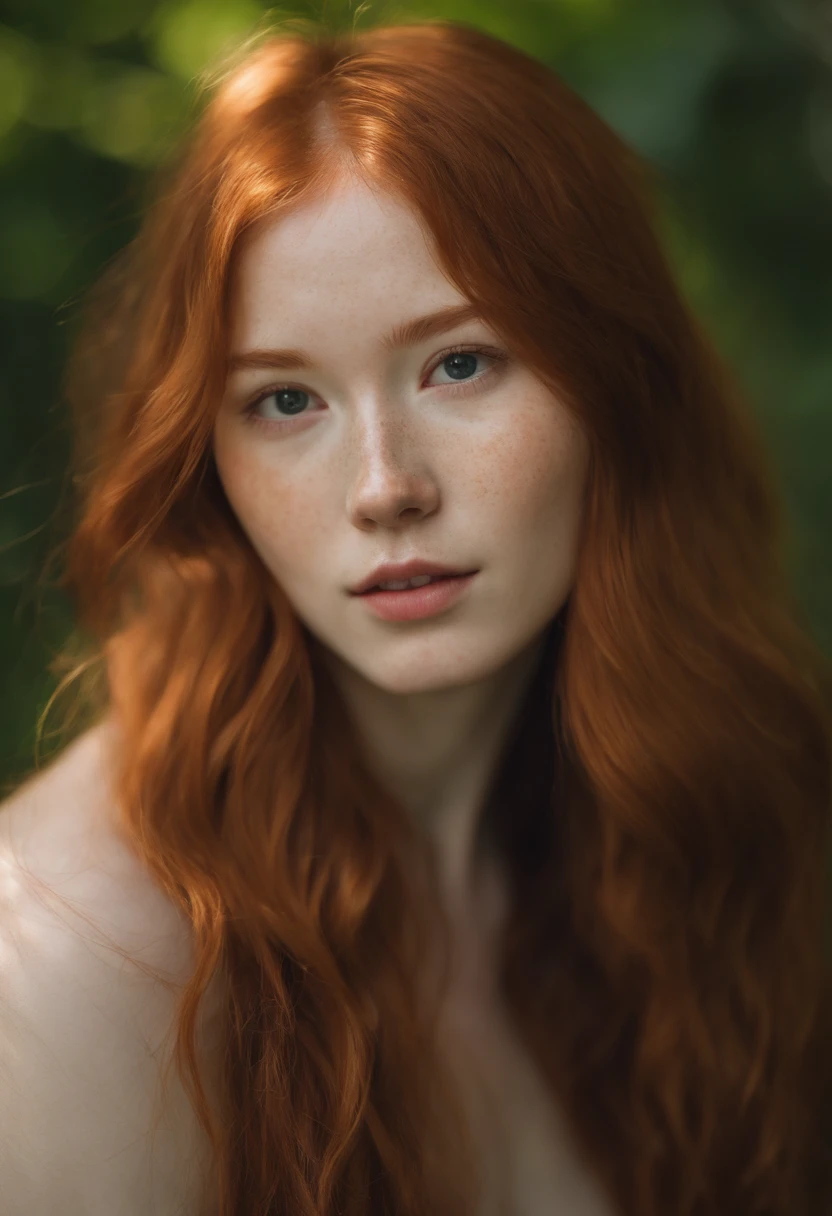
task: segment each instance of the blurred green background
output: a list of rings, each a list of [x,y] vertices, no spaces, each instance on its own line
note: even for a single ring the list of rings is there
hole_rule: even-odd
[[[405,0],[389,13],[462,19],[496,34],[547,62],[662,172],[662,234],[682,289],[745,384],[781,477],[791,537],[790,567],[808,627],[832,656],[832,51],[832,9],[796,0],[434,0],[416,5]],[[0,518],[0,781],[12,780],[32,764],[36,720],[55,684],[46,667],[70,628],[70,607],[43,573],[45,558],[63,534],[69,437],[60,379],[81,295],[137,227],[152,169],[188,120],[200,72],[262,20],[301,15],[361,26],[379,8],[335,0],[270,10],[255,0],[2,0],[0,7]]]

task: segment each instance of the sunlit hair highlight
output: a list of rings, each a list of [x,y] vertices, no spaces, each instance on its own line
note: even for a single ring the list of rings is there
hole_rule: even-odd
[[[632,1216],[816,1216],[830,1205],[830,974],[823,951],[824,869],[830,826],[830,717],[821,692],[823,661],[808,638],[786,582],[777,490],[743,398],[679,294],[654,233],[651,175],[644,164],[549,68],[466,24],[438,21],[336,34],[296,23],[259,43],[217,83],[190,138],[165,171],[141,233],[95,291],[68,382],[76,429],[77,516],[67,549],[65,585],[74,598],[90,664],[102,667],[96,710],[119,724],[119,812],[137,854],[193,926],[196,968],[177,1005],[175,1062],[214,1148],[219,1216],[474,1216],[478,1163],[434,1027],[448,962],[434,860],[426,842],[372,775],[312,638],[261,563],[225,499],[210,450],[213,420],[224,386],[234,267],[248,234],[355,174],[416,209],[449,278],[574,414],[590,441],[591,458],[576,577],[493,783],[486,814],[508,863],[512,901],[502,966],[503,993],[515,1025],[615,1211]],[[208,984],[220,983],[225,1021],[218,1104],[203,1087],[196,1026]]]

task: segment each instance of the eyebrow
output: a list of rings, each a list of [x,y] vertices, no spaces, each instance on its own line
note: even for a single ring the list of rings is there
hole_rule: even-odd
[[[471,303],[452,305],[423,316],[415,318],[395,327],[381,339],[383,350],[392,351],[412,346],[458,326],[466,321],[480,318],[478,309]],[[304,351],[296,348],[283,349],[259,348],[233,354],[229,357],[229,373],[246,368],[266,368],[279,367],[288,370],[311,370],[314,366],[314,359]]]

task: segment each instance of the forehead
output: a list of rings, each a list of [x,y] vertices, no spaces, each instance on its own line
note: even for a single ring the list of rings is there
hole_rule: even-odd
[[[418,214],[399,199],[361,181],[348,180],[320,198],[307,203],[287,215],[262,221],[246,238],[236,260],[232,282],[232,326],[239,340],[258,341],[267,335],[263,332],[310,322],[333,323],[335,318],[360,309],[368,323],[376,314],[387,329],[394,314],[404,317],[464,300],[440,267],[429,232]]]

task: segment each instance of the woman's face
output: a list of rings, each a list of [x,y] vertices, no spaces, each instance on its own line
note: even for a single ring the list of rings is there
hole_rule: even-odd
[[[228,500],[261,559],[285,592],[299,617],[331,654],[378,687],[401,695],[472,683],[493,674],[535,642],[561,607],[571,586],[587,461],[587,442],[555,395],[510,353],[497,333],[475,316],[403,346],[386,342],[395,328],[443,309],[469,303],[441,272],[416,215],[398,201],[351,180],[327,197],[257,230],[241,252],[233,282],[231,352],[234,359],[213,435],[216,463]],[[417,557],[476,574],[458,601],[432,617],[403,621],[383,620],[351,589],[384,562],[404,562]],[[267,367],[263,351],[304,351],[304,366],[284,356]],[[470,350],[449,358],[449,348],[462,345]]]

